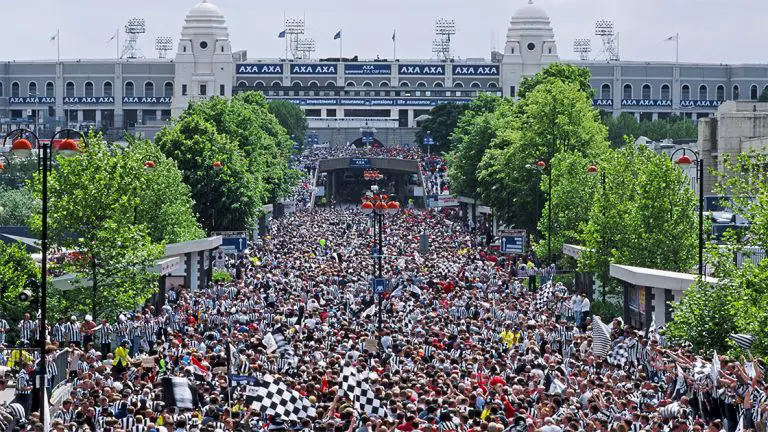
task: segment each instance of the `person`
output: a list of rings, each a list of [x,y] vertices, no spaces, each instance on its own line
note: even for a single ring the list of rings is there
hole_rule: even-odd
[[[113,376],[119,376],[123,374],[126,370],[131,360],[129,356],[129,348],[130,344],[128,340],[125,338],[115,350],[114,352],[113,367],[112,365]]]
[[[574,315],[574,319],[576,327],[581,327],[581,309],[583,301],[583,297],[582,297],[580,292],[577,291],[574,295],[572,299],[572,306]]]
[[[96,325],[91,315],[86,315],[84,320],[81,325],[82,342],[82,346],[85,347],[89,344],[93,342]]]
[[[591,309],[591,304],[588,296],[584,296],[581,304],[580,311],[582,326],[582,330],[585,330],[586,324],[586,319],[591,318],[590,307]]]
[[[33,385],[30,375],[34,370],[34,366],[32,363],[22,362],[19,373],[17,377],[17,382],[15,394],[15,402],[20,404],[24,408],[26,413],[31,413],[32,398],[31,400]]]

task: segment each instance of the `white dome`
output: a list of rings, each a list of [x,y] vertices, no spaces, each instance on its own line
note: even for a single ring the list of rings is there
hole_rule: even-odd
[[[202,0],[199,4],[195,5],[188,13],[187,16],[189,17],[193,16],[198,17],[218,17],[222,16],[222,14],[218,7],[213,4],[208,2],[208,0]]]
[[[547,13],[541,8],[532,4],[532,2],[528,2],[530,3],[522,7],[515,12],[512,17],[514,19],[549,19]]]

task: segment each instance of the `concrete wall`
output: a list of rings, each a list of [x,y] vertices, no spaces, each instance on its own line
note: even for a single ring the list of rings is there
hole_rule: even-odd
[[[338,128],[334,129],[314,129],[308,132],[318,134],[318,138],[320,142],[330,142],[332,147],[342,147],[353,142],[361,137],[360,128]],[[405,143],[412,144],[415,140],[415,133],[419,129],[415,128],[377,129],[374,137],[382,142],[385,146],[399,146]]]

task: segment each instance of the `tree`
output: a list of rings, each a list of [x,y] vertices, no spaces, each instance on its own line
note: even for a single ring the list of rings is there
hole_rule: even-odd
[[[0,187],[4,187],[10,189],[16,189],[16,190],[24,188],[37,170],[38,169],[37,160],[33,158],[27,159],[14,159],[7,169],[0,174]],[[1,157],[0,161],[5,162]]]
[[[768,87],[765,87],[761,93],[758,99],[758,102],[768,102]]]
[[[428,132],[432,135],[435,144],[431,150],[435,152],[443,151],[449,149],[451,134],[456,127],[459,119],[463,113],[467,110],[468,106],[465,104],[447,103],[438,105],[431,109],[428,119],[422,122],[420,127],[415,136],[417,145],[421,145],[425,136]]]
[[[289,101],[283,100],[273,100],[268,103],[269,112],[273,114],[279,123],[294,140],[299,143],[304,143],[307,127],[307,120],[303,110]]]
[[[190,188],[194,203],[194,209],[199,218],[200,223],[207,232],[218,231],[242,231],[255,226],[262,205],[266,202],[268,195],[267,186],[253,171],[242,151],[235,142],[217,131],[215,125],[198,115],[187,114],[175,122],[173,127],[161,130],[154,141],[167,157],[175,161],[182,173],[183,182]],[[220,162],[223,167],[219,170],[213,170],[213,162]]]
[[[18,299],[19,293],[25,289],[35,292],[35,282],[39,277],[39,270],[37,265],[32,259],[23,243],[19,242],[8,244],[0,242],[0,304],[2,304],[3,318],[8,321],[13,335],[9,337],[9,342],[15,339],[17,332],[15,324],[20,321],[24,313],[33,313],[34,307],[28,302],[23,302]]]
[[[538,86],[542,84],[554,81],[558,81],[570,83],[577,85],[582,94],[591,101],[594,92],[590,84],[591,73],[588,68],[560,63],[552,63],[543,69],[532,77],[524,77],[520,84],[516,97],[523,99]]]
[[[202,232],[195,222],[189,190],[180,180],[181,174],[172,161],[166,159],[150,142],[134,141],[128,147],[110,147],[100,137],[89,136],[87,149],[70,159],[58,158],[49,177],[49,225],[48,238],[53,247],[76,251],[80,258],[64,261],[62,271],[75,273],[84,285],[71,291],[56,294],[54,304],[80,312],[95,310],[97,315],[110,316],[141,304],[156,291],[157,275],[151,271],[156,260],[163,256],[165,243],[199,238]],[[32,186],[35,196],[41,200],[40,174],[35,175]],[[32,228],[39,233],[42,216],[35,214],[32,219]],[[144,162],[148,160],[154,161],[157,167],[153,170],[144,169]]]
[[[660,141],[665,139],[682,140],[680,139],[696,140],[698,135],[698,129],[696,125],[693,121],[682,116],[673,116],[667,119],[661,119],[650,121],[644,121],[638,122],[632,113],[621,113],[618,117],[606,116],[603,121],[608,128],[608,138],[611,143],[612,147],[617,148],[623,146],[628,137],[631,142],[640,137],[643,136],[653,141]]]
[[[26,225],[28,220],[35,212],[39,211],[39,206],[35,203],[34,198],[28,188],[16,189],[11,189],[0,185],[0,226],[21,226]]]

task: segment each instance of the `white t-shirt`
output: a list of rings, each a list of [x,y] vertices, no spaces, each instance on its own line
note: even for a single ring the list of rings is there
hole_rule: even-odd
[[[586,297],[585,297],[582,302],[581,307],[581,312],[589,312],[590,310],[590,300]]]
[[[579,295],[575,295],[572,299],[573,308],[574,312],[579,311],[580,313],[582,307],[583,299],[584,298]]]

